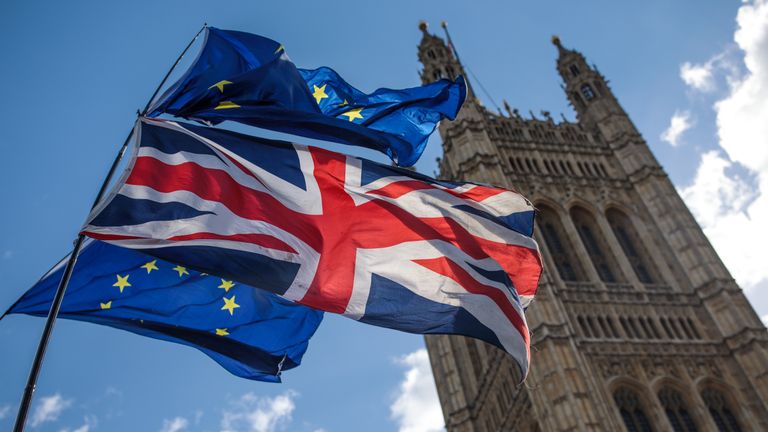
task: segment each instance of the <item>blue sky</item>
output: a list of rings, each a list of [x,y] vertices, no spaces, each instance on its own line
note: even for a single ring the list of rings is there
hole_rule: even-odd
[[[0,29],[0,78],[5,96],[0,108],[0,203],[0,309],[5,309],[68,250],[106,172],[133,119],[176,56],[202,23],[261,34],[282,42],[299,67],[331,66],[357,88],[406,87],[419,84],[416,48],[421,36],[416,23],[425,18],[437,32],[440,20],[447,20],[461,57],[500,105],[503,98],[523,113],[547,110],[573,119],[554,68],[556,51],[548,40],[557,33],[565,45],[580,50],[597,65],[702,224],[725,261],[763,316],[768,315],[768,271],[755,244],[768,233],[765,221],[768,157],[764,152],[768,131],[754,125],[767,112],[768,62],[760,52],[768,52],[768,8],[764,3],[669,1],[638,2],[502,2],[356,2],[84,2],[7,1],[0,3],[4,24]],[[360,324],[328,314],[300,367],[285,374],[283,385],[253,382],[233,377],[196,350],[89,324],[62,320],[57,324],[37,391],[35,431],[137,431],[224,430],[245,430],[250,421],[262,421],[264,431],[391,431],[411,424],[414,407],[435,413],[430,378],[423,359],[423,338]],[[10,428],[44,320],[12,315],[0,321],[0,429]],[[440,152],[439,139],[432,139],[418,170],[432,174]],[[413,431],[434,430],[431,424],[414,424]],[[359,151],[359,155],[384,160],[372,152]],[[494,103],[480,93],[488,107]]]

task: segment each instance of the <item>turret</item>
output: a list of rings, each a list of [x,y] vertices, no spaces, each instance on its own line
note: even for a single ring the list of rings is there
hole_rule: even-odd
[[[428,23],[424,21],[420,21],[419,27],[423,35],[419,45],[418,56],[419,60],[424,67],[420,74],[423,85],[444,78],[454,80],[460,75],[464,76],[468,87],[467,101],[475,101],[475,96],[464,69],[453,48],[449,38],[447,43],[441,38],[428,32]],[[442,27],[447,30],[447,24],[443,22]]]
[[[559,37],[553,35],[552,42],[558,49],[557,69],[563,80],[563,88],[569,100],[576,111],[579,122],[588,129],[598,129],[606,139],[610,142],[622,135],[640,135],[612,92],[605,78],[595,67],[588,64],[585,58],[580,52],[565,48],[562,44]]]

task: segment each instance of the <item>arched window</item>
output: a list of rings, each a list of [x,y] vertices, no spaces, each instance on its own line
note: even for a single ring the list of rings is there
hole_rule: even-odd
[[[580,161],[577,161],[577,167],[578,167],[580,172],[582,176],[586,176],[586,174],[583,166]]]
[[[536,159],[532,159],[532,161],[534,168],[536,172],[537,173],[541,173],[540,167],[537,160]]]
[[[630,323],[633,329],[634,329],[641,339],[649,339],[649,337],[647,333],[647,331],[644,327],[642,320],[642,318],[636,318],[632,317],[631,319],[630,317]],[[637,321],[637,325],[635,324]]]
[[[550,174],[553,174],[554,172],[554,171],[549,163],[548,159],[543,159],[543,163],[547,172]]]
[[[592,333],[593,337],[599,338],[603,337],[603,335],[600,330],[595,321],[592,317],[588,316],[587,319],[588,324],[590,328],[590,332]]]
[[[670,388],[664,388],[658,393],[659,400],[665,412],[674,432],[697,432],[698,430],[680,393]]]
[[[573,253],[573,247],[565,234],[556,212],[545,206],[540,206],[537,221],[540,228],[553,261],[562,280],[567,281],[581,281],[585,280],[582,269]]]
[[[586,337],[592,337],[591,332],[586,322],[582,316],[578,316],[578,318],[577,319],[581,329],[582,329],[582,334]]]
[[[659,319],[669,339],[672,339],[676,337],[670,328],[667,319],[663,317]]]
[[[613,337],[618,338],[620,337],[618,333],[614,324],[614,321],[612,317],[606,317],[606,320],[611,332],[613,336]]]
[[[652,319],[648,318],[645,318],[651,331],[653,335],[656,339],[661,339],[661,335],[655,323]]]
[[[638,319],[641,329],[642,327],[643,332],[646,336],[646,338],[651,339],[653,338],[653,335],[644,318],[640,317]]]
[[[570,174],[572,175],[576,175],[576,174],[573,170],[573,166],[570,161],[565,161],[565,164],[568,168],[568,172],[572,173]]]
[[[610,253],[608,253],[608,248],[592,215],[580,208],[576,207],[571,210],[571,216],[581,239],[588,253],[601,280],[610,283],[618,282],[618,274],[614,271],[617,267]]]
[[[622,418],[624,424],[628,432],[652,432],[653,430],[643,407],[636,393],[628,388],[621,388],[614,392],[613,397]]]
[[[702,398],[710,413],[715,424],[720,432],[741,432],[742,430],[735,415],[728,405],[725,398],[722,393],[714,389],[705,389],[701,394]]]
[[[619,321],[625,333],[629,337],[634,339],[636,336],[629,326],[626,319],[624,317],[620,317]]]
[[[672,329],[676,338],[679,339],[684,339],[684,335],[678,327],[675,319],[673,318],[669,318],[669,322],[670,326]]]
[[[598,175],[596,176],[601,177],[603,176],[599,169],[597,164],[593,162],[592,164],[593,166],[594,172]]]
[[[689,318],[686,318],[687,321],[689,326],[691,329],[696,339],[702,338],[701,337],[696,326],[693,321]]]
[[[571,64],[569,67],[569,69],[573,77],[575,77],[579,75],[580,73],[580,71],[577,65],[575,64]]]
[[[620,211],[615,209],[609,209],[605,214],[617,240],[640,282],[647,284],[655,283],[656,278],[649,263],[648,255],[628,217]]]
[[[596,95],[594,91],[590,85],[588,84],[583,84],[580,88],[582,94],[587,101],[594,99]]]
[[[683,332],[688,339],[693,339],[693,335],[692,333],[687,326],[687,323],[682,318],[678,318],[678,323]]]

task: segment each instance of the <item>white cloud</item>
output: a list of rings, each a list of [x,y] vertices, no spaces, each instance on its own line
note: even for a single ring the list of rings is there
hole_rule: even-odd
[[[768,314],[764,315],[761,318],[762,321],[765,326],[768,326]]]
[[[93,415],[89,415],[84,418],[84,423],[80,426],[78,428],[70,430],[69,428],[61,429],[60,432],[89,432],[96,427],[97,421],[97,417]]]
[[[390,407],[391,416],[399,425],[399,432],[435,432],[444,430],[444,425],[442,413],[426,350],[422,348],[416,351],[398,358],[396,363],[408,367],[400,384],[397,398]]]
[[[729,93],[715,104],[719,140],[726,157],[716,151],[703,154],[696,177],[691,185],[682,189],[681,193],[721,257],[741,286],[749,290],[768,280],[768,267],[765,263],[763,246],[768,240],[768,120],[768,25],[768,0],[755,0],[740,7],[737,16],[738,28],[733,38],[744,57],[745,72],[738,76],[729,74]],[[732,167],[736,164],[747,169],[755,178],[755,187],[734,173]]]
[[[9,415],[11,410],[11,406],[9,405],[5,405],[1,407],[0,408],[0,420],[4,419],[5,418]]]
[[[274,432],[286,425],[292,420],[292,414],[295,408],[294,399],[298,394],[290,390],[282,394],[274,397],[259,397],[249,392],[233,403],[229,410],[223,412],[221,423],[222,432],[246,431],[251,432]]]
[[[739,162],[758,173],[765,174],[768,169],[768,108],[768,3],[764,0],[759,0],[753,4],[747,4],[740,8],[737,17],[739,27],[734,36],[736,43],[744,51],[744,61],[747,71],[741,80],[734,81],[729,95],[716,104],[718,132],[721,145],[732,160]]]
[[[161,432],[178,432],[182,431],[188,427],[189,422],[186,418],[177,416],[172,419],[164,419],[162,429],[161,427]]]
[[[715,150],[702,155],[701,162],[693,183],[679,192],[688,205],[726,265],[740,284],[746,289],[750,289],[768,276],[768,269],[765,264],[763,243],[768,241],[768,229],[764,226],[768,216],[768,196],[762,195],[741,178],[727,173],[732,164]]]
[[[714,90],[713,64],[711,61],[703,64],[694,64],[686,62],[680,67],[680,77],[686,84],[697,90],[706,92]]]
[[[728,169],[732,167],[733,163],[724,158],[719,151],[708,151],[702,155],[696,175],[692,184],[680,191],[684,201],[688,204],[697,220],[705,227],[711,227],[721,224],[723,220],[733,215],[743,214],[747,204],[756,197],[757,191],[743,179],[737,176],[728,174]]]
[[[660,138],[674,147],[679,145],[682,134],[693,126],[693,121],[690,112],[686,111],[676,111],[671,118],[669,127],[662,133]]]
[[[43,423],[57,420],[60,414],[66,409],[72,405],[72,399],[65,399],[58,393],[51,396],[43,397],[40,398],[32,415],[29,426],[36,427]]]

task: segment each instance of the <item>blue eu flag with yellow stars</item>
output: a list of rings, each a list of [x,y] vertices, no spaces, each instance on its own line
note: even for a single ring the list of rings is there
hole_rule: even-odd
[[[298,366],[312,336],[322,320],[323,313],[291,302],[266,291],[191,270],[182,266],[159,260],[127,248],[122,248],[98,241],[91,241],[80,254],[63,301],[59,317],[92,322],[126,330],[145,336],[192,346],[202,351],[234,375],[259,381],[280,382],[280,372]],[[6,314],[19,313],[46,317],[63,272],[63,260],[18,300]]]
[[[282,45],[272,40],[252,34],[208,27],[204,45],[197,59],[183,76],[154,103],[149,112],[150,118],[165,113],[214,125],[226,120],[235,121],[267,129],[318,139],[371,148],[385,153],[400,166],[412,166],[423,153],[429,136],[443,117],[454,120],[466,96],[466,86],[463,76],[454,81],[444,79],[423,86],[398,90],[383,88],[367,94],[351,86],[329,67],[312,70],[297,69],[288,58]]]

